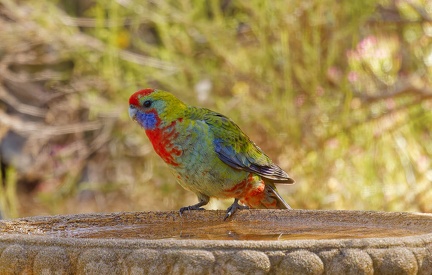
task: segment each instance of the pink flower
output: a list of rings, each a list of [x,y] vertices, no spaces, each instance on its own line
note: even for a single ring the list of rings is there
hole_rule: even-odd
[[[358,73],[353,71],[352,71],[348,73],[348,78],[349,82],[353,83],[358,81]]]

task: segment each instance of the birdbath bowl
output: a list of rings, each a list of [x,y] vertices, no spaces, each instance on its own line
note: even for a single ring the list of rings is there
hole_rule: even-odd
[[[69,215],[25,218],[0,221],[0,274],[234,274],[352,274],[432,274],[432,214],[349,211],[263,210],[241,210],[224,222],[225,211],[185,211],[181,217],[177,211]]]

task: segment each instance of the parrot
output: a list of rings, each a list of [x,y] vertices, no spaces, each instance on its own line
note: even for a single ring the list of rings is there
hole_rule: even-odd
[[[227,209],[224,221],[240,209],[293,209],[284,200],[277,191],[275,184],[295,184],[294,180],[268,157],[230,118],[209,109],[191,106],[185,103],[169,92],[150,88],[146,88],[133,93],[129,99],[129,117],[143,128],[155,151],[171,169],[178,183],[185,189],[195,193],[198,199],[198,203],[193,205],[180,208],[180,215],[187,210],[204,210],[203,206],[209,203],[210,198],[223,199],[234,199],[234,203]]]

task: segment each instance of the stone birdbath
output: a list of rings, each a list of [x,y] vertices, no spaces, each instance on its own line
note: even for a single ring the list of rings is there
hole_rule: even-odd
[[[432,214],[347,211],[268,210],[243,210],[237,212],[230,220],[223,222],[225,211],[197,211],[185,212],[181,217],[177,211],[163,212],[139,212],[69,215],[25,218],[0,221],[0,274],[374,274],[432,274]]]

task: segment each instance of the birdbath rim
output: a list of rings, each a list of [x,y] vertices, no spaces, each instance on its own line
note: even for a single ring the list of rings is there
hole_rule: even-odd
[[[184,212],[181,217],[177,211],[124,212],[30,217],[0,221],[0,274],[20,273],[39,274],[80,274],[89,273],[123,274],[136,272],[142,274],[158,272],[177,274],[232,273],[267,273],[278,274],[290,270],[298,274],[322,274],[326,272],[340,274],[353,273],[370,274],[375,273],[411,274],[426,273],[432,269],[432,214],[393,212],[330,210],[238,210],[229,221],[223,221],[226,211],[218,210]]]

